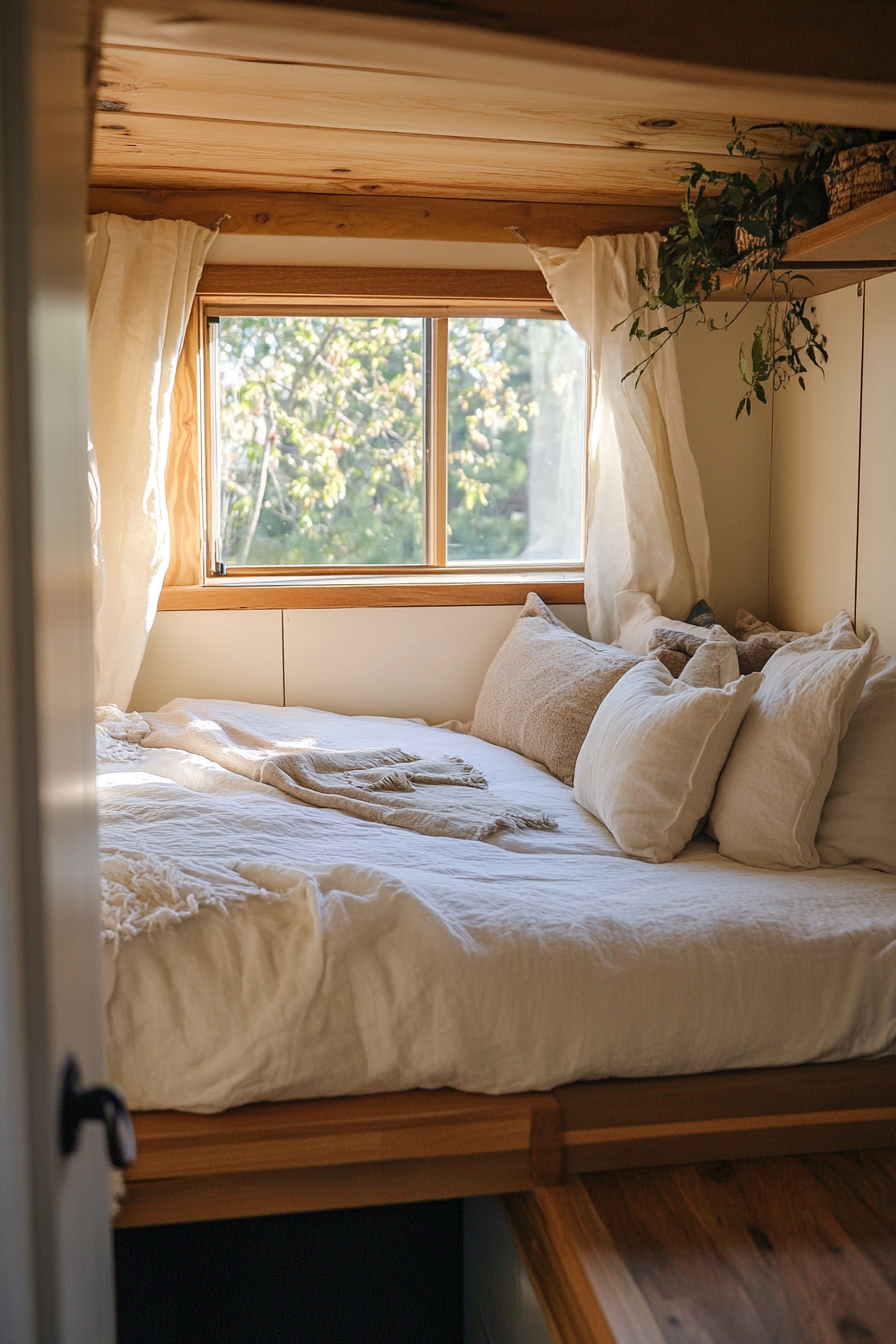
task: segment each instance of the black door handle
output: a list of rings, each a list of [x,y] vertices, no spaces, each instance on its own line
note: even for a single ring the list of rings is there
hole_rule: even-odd
[[[109,1160],[112,1166],[122,1170],[132,1164],[136,1157],[136,1140],[132,1123],[123,1095],[112,1085],[84,1088],[77,1059],[69,1055],[64,1062],[60,1111],[60,1148],[65,1157],[74,1152],[77,1146],[81,1122],[93,1120],[99,1121],[104,1125]]]

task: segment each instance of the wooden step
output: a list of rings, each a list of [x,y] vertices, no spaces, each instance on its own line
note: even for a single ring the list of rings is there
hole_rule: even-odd
[[[557,1185],[503,1198],[522,1256],[558,1344],[896,1344],[896,1151],[890,1149],[796,1157],[770,1158],[587,1174]]]

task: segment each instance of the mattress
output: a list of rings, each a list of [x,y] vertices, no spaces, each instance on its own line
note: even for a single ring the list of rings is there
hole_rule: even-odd
[[[494,792],[550,811],[559,829],[506,834],[485,842],[432,838],[310,807],[182,751],[139,749],[132,761],[101,767],[98,783],[102,848],[161,856],[219,886],[227,910],[205,907],[176,927],[142,935],[107,953],[108,1071],[134,1107],[214,1111],[250,1102],[446,1086],[491,1094],[549,1088],[580,1079],[669,1075],[875,1056],[893,1051],[896,1034],[896,876],[858,867],[787,872],[752,869],[722,858],[706,837],[693,841],[674,862],[658,866],[625,857],[602,825],[573,801],[572,791],[531,761],[475,738],[413,721],[209,702],[187,702],[214,719],[217,705],[271,736],[300,736],[329,747],[401,746],[418,753],[460,755],[484,771]]]

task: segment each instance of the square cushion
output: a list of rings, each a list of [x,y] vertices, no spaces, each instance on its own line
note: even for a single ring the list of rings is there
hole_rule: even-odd
[[[640,654],[646,654],[651,633],[658,628],[689,633],[702,640],[709,637],[709,630],[704,626],[671,619],[663,615],[654,599],[647,593],[631,590],[616,594],[616,610],[621,632],[615,642],[619,647]]]
[[[884,657],[875,660],[860,700],[840,746],[834,780],[823,807],[816,843],[821,864],[837,866],[856,863],[896,874],[896,657]]]
[[[736,644],[720,627],[713,627],[714,631],[718,630],[724,638],[711,638],[698,647],[680,674],[680,683],[696,687],[721,688],[738,679],[740,672]]]
[[[709,821],[721,854],[745,864],[761,867],[804,868],[818,866],[815,838],[824,802],[836,770],[838,746],[860,699],[876,651],[877,637],[873,631],[864,644],[856,637],[847,613],[843,612],[818,634],[797,639],[778,648],[764,668],[764,680],[746,715],[718,783]]]
[[[631,855],[657,863],[672,860],[688,842],[710,807],[716,782],[743,719],[762,681],[761,672],[722,684],[689,685],[683,678],[677,680],[653,657],[630,670],[608,694],[595,715],[575,768],[575,799],[604,823],[621,847]],[[716,656],[706,660],[701,676],[718,681],[737,660],[729,645],[716,643]]]
[[[530,593],[517,621],[489,667],[477,702],[471,731],[474,735],[542,763],[564,783],[572,785],[576,760],[597,708],[621,676],[642,659],[634,654],[589,640],[568,629],[534,593]]]

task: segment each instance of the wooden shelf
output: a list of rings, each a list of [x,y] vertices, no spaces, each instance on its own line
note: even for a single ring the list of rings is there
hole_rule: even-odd
[[[896,269],[896,191],[845,214],[837,217],[792,239],[785,255],[785,261],[804,267],[813,263],[855,265]]]
[[[896,270],[896,191],[829,221],[792,239],[785,254],[782,269],[796,271],[807,278],[794,284],[797,297],[811,297],[865,282]],[[743,302],[744,294],[730,271],[723,279],[720,289],[710,297],[713,302]],[[751,297],[758,301],[767,301],[771,296],[771,285],[763,282]]]

